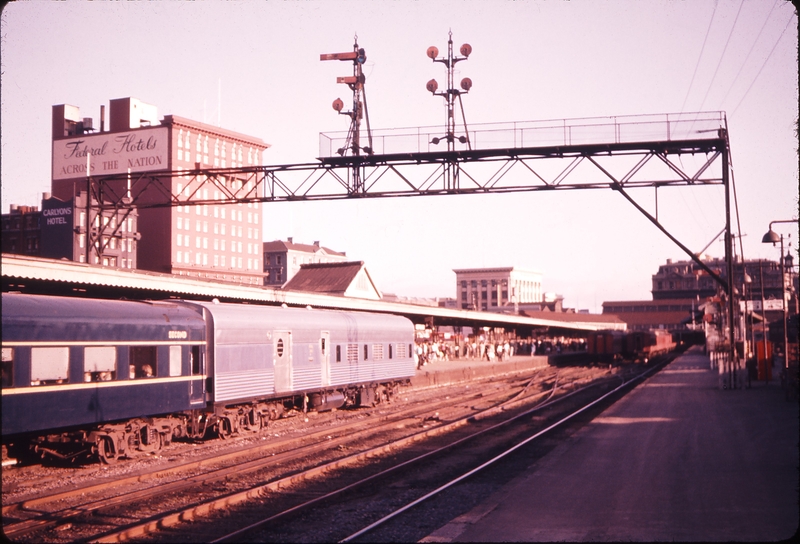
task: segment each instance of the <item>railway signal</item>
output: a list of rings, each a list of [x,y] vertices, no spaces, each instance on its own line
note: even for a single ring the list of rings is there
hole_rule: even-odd
[[[453,56],[453,49],[452,32],[449,32],[448,53],[447,57],[438,58],[439,52],[438,47],[432,46],[427,49],[426,54],[432,61],[444,64],[447,69],[447,90],[438,91],[438,83],[434,78],[427,82],[426,89],[434,95],[444,97],[447,112],[446,123],[446,131],[443,137],[433,137],[430,143],[437,145],[443,140],[447,141],[449,151],[454,151],[456,141],[467,146],[471,151],[471,145],[462,102],[461,95],[468,93],[472,86],[472,80],[468,78],[463,78],[460,83],[461,90],[454,88],[454,67],[456,63],[467,59],[472,52],[472,47],[465,43],[460,48],[461,57]],[[464,128],[464,134],[459,136],[455,135],[455,119],[454,112],[456,99],[461,111]]]
[[[366,60],[367,56],[364,48],[359,47],[356,35],[352,52],[320,54],[320,61],[330,60],[349,61],[353,62],[353,76],[337,76],[337,83],[348,85],[353,93],[353,105],[351,111],[344,111],[344,102],[338,97],[332,104],[333,109],[340,114],[349,116],[351,120],[350,128],[344,145],[336,151],[343,156],[349,152],[357,156],[363,152],[369,155],[373,155],[373,150],[365,90],[365,78],[362,67]],[[365,119],[367,127],[367,146],[361,146],[361,135],[360,127],[362,119]]]

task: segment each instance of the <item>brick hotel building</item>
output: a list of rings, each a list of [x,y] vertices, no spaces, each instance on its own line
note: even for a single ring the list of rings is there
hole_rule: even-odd
[[[67,105],[53,105],[52,195],[63,200],[70,200],[85,186],[88,152],[92,155],[89,164],[92,176],[144,172],[150,170],[193,170],[198,163],[201,168],[223,168],[261,165],[261,153],[269,147],[261,139],[174,115],[168,115],[159,121],[156,108],[132,97],[110,100],[109,129],[105,130],[104,111],[102,107],[99,131],[94,131],[92,118],[81,118],[78,107]],[[263,285],[262,229],[260,203],[246,204],[206,205],[155,208],[143,208],[138,211],[138,228],[141,238],[137,245],[137,267],[153,271],[255,285]],[[196,184],[189,175],[161,179],[174,194],[192,195]],[[137,195],[142,203],[168,202],[168,197],[159,191],[149,190]],[[221,198],[221,192],[205,187],[197,196],[203,200]],[[224,182],[234,188],[243,181],[230,178]],[[135,185],[130,189],[134,192],[142,190]]]

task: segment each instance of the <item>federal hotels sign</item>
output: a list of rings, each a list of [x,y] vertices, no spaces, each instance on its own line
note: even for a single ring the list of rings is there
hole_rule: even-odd
[[[125,132],[103,133],[53,141],[53,180],[60,180],[86,177],[88,163],[91,176],[97,176],[168,169],[168,127],[158,127]]]

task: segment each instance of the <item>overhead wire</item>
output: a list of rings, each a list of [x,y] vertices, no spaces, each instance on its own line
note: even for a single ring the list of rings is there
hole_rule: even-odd
[[[724,47],[709,85],[699,108],[700,112],[701,111],[712,88],[720,67],[725,57],[726,52],[740,15],[742,8],[744,4],[744,0],[741,0],[740,5],[735,18]]]
[[[780,0],[775,0],[770,11],[766,17],[757,36],[754,40],[744,60],[741,65],[739,70],[734,78],[720,104],[724,104],[726,100],[742,72],[757,44],[769,20],[772,13]]]
[[[741,104],[747,96],[755,83],[780,42],[782,38],[796,14],[797,13],[792,13],[783,30],[776,41],[770,52],[765,59],[761,67],[742,97],[739,101],[730,116],[733,117]]]
[[[714,4],[714,8],[711,19],[709,23],[700,53],[697,60],[696,64],[690,83],[689,87],[680,110],[681,114],[685,111],[685,107],[695,79],[703,54],[710,31],[715,17],[718,0],[715,0]]]

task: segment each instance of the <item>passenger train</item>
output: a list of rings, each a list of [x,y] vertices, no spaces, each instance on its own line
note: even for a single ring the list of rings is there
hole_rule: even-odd
[[[372,405],[387,400],[414,375],[414,327],[408,319],[398,316],[326,310],[179,300],[155,301],[119,301],[4,293],[2,299],[2,443],[11,452],[33,450],[38,456],[72,460],[95,457],[107,463],[142,452],[155,452],[175,438],[199,439],[214,434],[224,438],[244,431],[257,431],[289,410],[326,410],[342,407]]]

